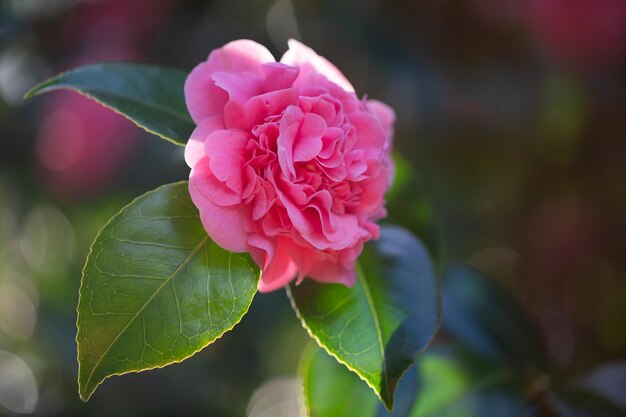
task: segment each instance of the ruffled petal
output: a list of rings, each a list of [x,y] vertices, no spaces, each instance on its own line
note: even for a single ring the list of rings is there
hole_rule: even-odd
[[[270,62],[275,62],[274,58],[265,47],[251,40],[238,40],[229,43],[222,47],[211,52],[206,62],[200,64],[192,70],[185,82],[184,91],[188,110],[193,120],[198,124],[208,117],[223,114],[225,106],[229,98],[227,92],[216,85],[212,75],[218,72],[226,72],[238,74],[246,72],[261,73],[261,65]]]
[[[192,169],[196,163],[203,157],[205,156],[204,143],[207,137],[216,130],[224,129],[223,117],[219,116],[212,116],[202,121],[195,129],[185,147],[184,157],[187,164]]]
[[[191,174],[189,185],[189,189],[190,195],[194,204],[199,210],[202,223],[209,236],[220,246],[225,249],[234,252],[242,252],[247,251],[245,225],[246,219],[249,215],[246,208],[240,205],[224,206],[217,205],[207,198],[203,192],[203,188],[207,188],[203,176]]]
[[[289,50],[284,54],[280,61],[282,63],[300,68],[300,77],[304,78],[312,72],[320,74],[324,76],[329,80],[349,92],[354,92],[354,88],[341,72],[331,63],[326,59],[320,56],[312,49],[293,39],[288,40]]]
[[[244,182],[245,174],[244,169],[246,146],[249,139],[249,134],[239,130],[218,130],[210,134],[204,142],[205,152],[208,158],[211,171],[215,177],[226,184],[232,191],[241,196],[244,190]]]
[[[258,288],[260,292],[270,292],[282,288],[295,278],[299,268],[291,258],[285,246],[289,244],[283,239],[279,239],[273,252],[267,252],[266,258]]]

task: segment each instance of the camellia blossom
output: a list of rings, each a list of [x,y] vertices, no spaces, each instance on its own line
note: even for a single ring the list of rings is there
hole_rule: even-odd
[[[190,114],[197,125],[185,149],[185,160],[191,168],[189,186],[190,194],[208,234],[221,247],[234,252],[249,252],[262,271],[259,291],[270,291],[283,287],[297,276],[299,281],[306,277],[322,282],[334,282],[352,285],[356,278],[355,263],[366,241],[379,238],[379,227],[375,222],[386,215],[384,196],[392,181],[393,167],[390,153],[395,115],[391,108],[377,101],[358,98],[352,86],[335,66],[306,46],[294,40],[289,41],[289,49],[278,63],[266,48],[250,40],[237,40],[213,51],[208,58],[191,72],[185,83],[185,97]]]

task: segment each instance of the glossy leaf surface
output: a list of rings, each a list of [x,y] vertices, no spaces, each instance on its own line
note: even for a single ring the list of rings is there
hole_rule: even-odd
[[[337,284],[323,284],[307,279],[300,285],[292,284],[289,288],[292,303],[303,325],[320,346],[364,380],[390,410],[393,405],[394,394],[399,380],[431,340],[438,328],[439,316],[439,303],[438,284],[431,261],[425,248],[420,241],[404,229],[388,226],[382,228],[380,241],[367,244],[357,266],[357,280],[352,288]]]
[[[339,363],[316,345],[312,344],[304,353],[300,365],[299,373],[303,384],[304,404],[308,417],[407,417],[412,407],[417,393],[417,375],[414,368],[408,371],[402,379],[398,387],[394,409],[392,414],[383,406],[372,391],[353,373]]]
[[[71,90],[92,99],[126,117],[143,129],[162,138],[179,145],[185,145],[195,126],[186,108],[183,90],[186,74],[182,71],[168,68],[139,64],[107,63],[84,66],[62,73],[43,82],[25,94],[26,99],[48,92],[58,90]]]
[[[240,321],[247,311],[257,290],[259,270],[247,255],[227,253],[209,239],[200,221],[197,210],[190,200],[186,181],[164,186],[141,196],[120,211],[100,232],[93,244],[83,272],[78,309],[78,329],[79,391],[82,399],[87,400],[102,381],[110,376],[160,367],[186,359],[214,341]]]

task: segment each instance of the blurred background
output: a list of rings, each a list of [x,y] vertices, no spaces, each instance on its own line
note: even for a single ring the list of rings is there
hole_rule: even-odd
[[[575,375],[604,362],[626,359],[626,1],[622,0],[103,0],[0,0],[0,415],[29,414],[44,416],[185,416],[290,416],[291,404],[268,413],[262,402],[295,391],[296,364],[308,338],[291,312],[283,292],[258,296],[244,321],[219,342],[181,364],[146,373],[107,380],[87,405],[78,400],[76,381],[75,312],[81,269],[90,244],[100,227],[130,199],[161,184],[188,177],[181,149],[148,135],[124,119],[79,96],[61,91],[24,104],[23,92],[46,77],[81,64],[102,61],[140,61],[190,70],[214,49],[233,39],[250,38],[264,44],[279,58],[291,37],[298,38],[335,63],[354,84],[358,94],[385,101],[397,111],[396,149],[418,180],[436,215],[436,237],[422,235],[442,265],[452,260],[467,262],[494,278],[520,299],[539,325],[551,356],[560,368]],[[391,206],[391,220],[421,232],[425,207],[405,203],[400,195]]]

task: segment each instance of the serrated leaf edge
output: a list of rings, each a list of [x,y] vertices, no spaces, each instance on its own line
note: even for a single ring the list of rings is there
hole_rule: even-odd
[[[243,318],[247,313],[258,290],[252,294],[248,306],[242,313],[239,319],[208,343],[180,359],[172,361],[162,365],[157,365],[149,368],[133,369],[121,372],[117,372],[109,374],[96,384],[90,392],[81,390],[82,385],[79,378],[78,385],[78,391],[80,398],[83,402],[87,402],[99,386],[106,380],[113,376],[119,376],[132,373],[138,373],[163,368],[167,366],[179,363],[193,356],[205,348],[218,340],[226,333],[234,328]],[[108,221],[98,232],[90,247],[81,275],[81,281],[79,289],[79,297],[82,293],[86,266],[93,252],[93,246],[100,236],[103,230],[108,227],[113,220],[125,210],[131,206],[137,201],[142,198],[159,191],[164,188],[172,186],[187,184],[189,182],[185,180],[162,185],[135,198],[129,203],[123,207],[113,216]],[[80,298],[76,309],[77,317],[76,325],[77,331],[77,335],[75,339],[77,348],[78,375],[80,375],[81,364],[79,359],[78,344],[78,328],[79,320],[78,318],[80,302]],[[241,258],[250,268],[253,273],[255,269],[250,266],[245,258]],[[258,273],[258,279],[260,279],[260,270]]]
[[[391,399],[391,407],[387,403],[382,397],[375,386],[370,381],[360,374],[358,370],[357,370],[347,362],[340,357],[338,353],[323,343],[318,336],[316,336],[308,326],[302,317],[297,307],[289,286],[285,286],[287,296],[294,311],[298,319],[303,327],[312,339],[332,357],[338,362],[354,373],[370,387],[378,399],[384,404],[386,408],[391,410],[393,407],[393,395]],[[304,400],[307,405],[307,417],[310,413],[308,407],[308,401]]]
[[[326,346],[312,331],[307,325],[305,321],[302,317],[296,304],[289,285],[286,285],[285,288],[287,296],[298,320],[312,339],[332,357],[338,362],[354,373],[371,388],[376,396],[384,405],[389,411],[393,411],[393,404],[397,387],[391,392],[390,404],[389,406],[379,393],[376,387],[353,367],[344,360],[340,358],[338,353],[333,351],[330,347]],[[400,381],[404,376],[415,364],[418,358],[428,349],[438,333],[441,327],[442,317],[442,293],[441,276],[433,267],[434,276],[437,293],[437,321],[434,332],[429,341],[425,344],[423,348],[418,351],[414,359],[409,362],[409,366],[400,374],[398,381]],[[307,412],[306,416],[310,417],[310,411],[308,408],[308,400],[305,399],[304,403],[307,407]],[[428,257],[430,258],[429,250],[420,242]],[[359,269],[361,265],[357,264]]]

